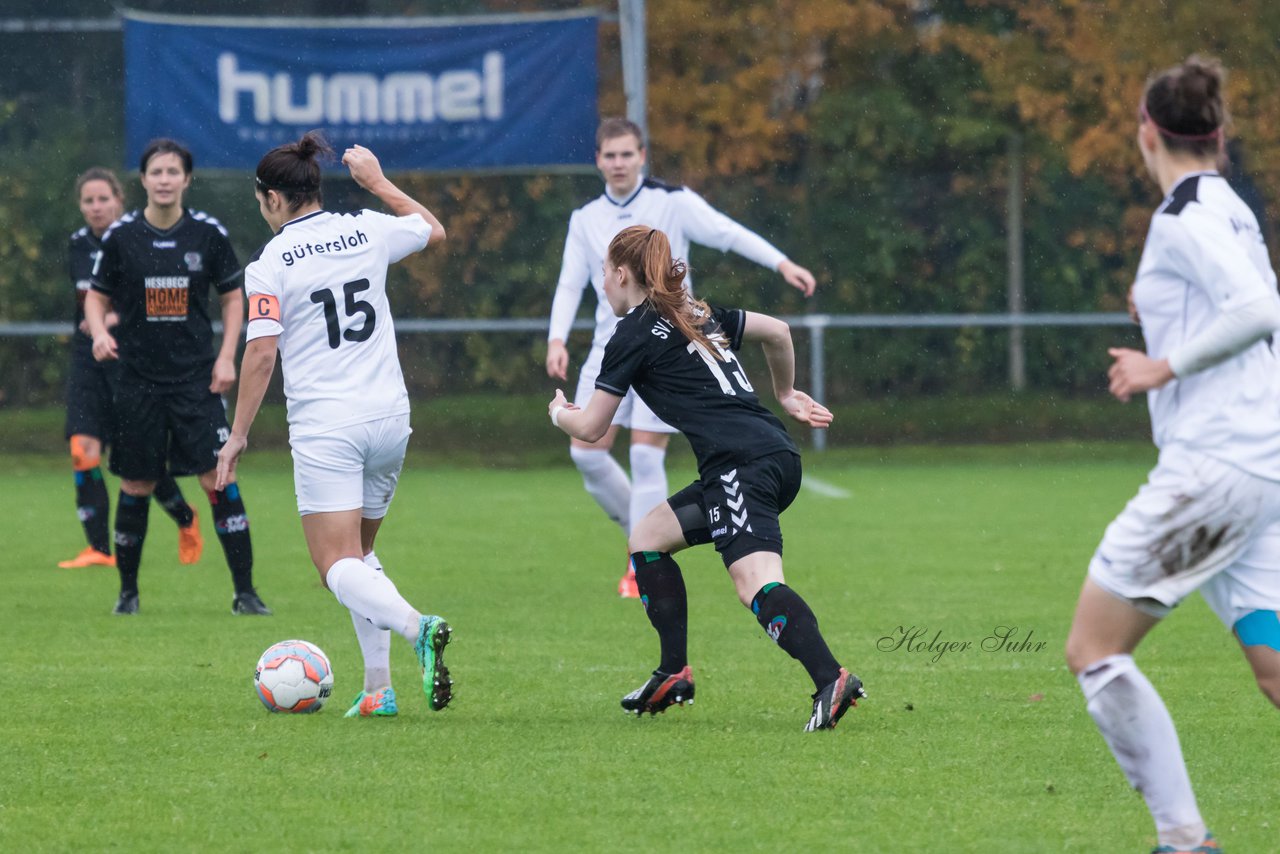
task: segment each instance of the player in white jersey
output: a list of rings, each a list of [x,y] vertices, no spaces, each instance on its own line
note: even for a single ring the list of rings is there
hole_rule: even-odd
[[[1121,401],[1146,391],[1159,460],[1146,483],[1107,529],[1092,560],[1067,643],[1066,658],[1085,695],[1088,710],[1131,784],[1142,793],[1158,830],[1158,852],[1205,852],[1221,850],[1201,818],[1171,718],[1158,693],[1134,663],[1132,653],[1149,630],[1196,588],[1236,636],[1265,696],[1280,707],[1280,392],[1280,366],[1272,336],[1280,326],[1280,298],[1256,218],[1216,171],[1226,120],[1221,66],[1194,56],[1150,80],[1143,95],[1137,140],[1148,170],[1167,196],[1153,217],[1131,296],[1143,331],[1147,350],[1111,349],[1110,390]]]
[[[422,614],[407,603],[386,575],[374,552],[374,540],[395,491],[410,433],[409,402],[399,362],[386,288],[387,266],[444,239],[444,228],[426,208],[402,192],[384,176],[375,155],[360,145],[347,149],[342,159],[355,181],[380,199],[396,216],[365,210],[349,215],[323,210],[318,157],[332,153],[322,136],[315,131],[265,154],[256,170],[256,194],[263,218],[277,232],[245,270],[249,318],[232,434],[218,457],[218,482],[231,481],[279,354],[283,370],[298,508],[311,557],[326,587],[349,609],[365,662],[365,683],[346,716],[390,716],[398,712],[389,669],[390,630],[412,642],[423,669],[423,687],[433,711],[443,709],[451,699],[451,680],[441,657],[452,630],[441,617]]]
[[[590,352],[581,369],[574,402],[584,407],[593,393],[604,350],[617,322],[603,291],[603,262],[611,239],[629,225],[646,225],[667,233],[674,257],[687,258],[690,242],[734,252],[782,275],[786,282],[809,296],[815,289],[815,277],[768,242],[715,209],[689,188],[668,185],[643,177],[646,151],[641,128],[626,119],[614,118],[604,120],[597,131],[596,165],[605,180],[605,193],[571,214],[560,274],[551,312],[546,367],[549,377],[566,380],[569,360],[566,341],[588,282],[596,292],[596,325]],[[571,441],[570,455],[583,477],[585,489],[625,534],[668,495],[664,461],[668,439],[674,429],[661,421],[633,392],[621,404],[609,430],[599,442]],[[630,477],[610,454],[619,426],[631,429]],[[638,597],[633,567],[629,565],[619,584],[619,594],[626,597]]]

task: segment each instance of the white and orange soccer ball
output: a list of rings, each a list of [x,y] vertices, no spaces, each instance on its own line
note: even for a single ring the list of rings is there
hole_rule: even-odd
[[[287,640],[272,645],[262,655],[256,665],[254,682],[258,697],[269,712],[310,713],[320,710],[331,693],[334,679],[330,663],[326,655],[316,645],[300,640]]]

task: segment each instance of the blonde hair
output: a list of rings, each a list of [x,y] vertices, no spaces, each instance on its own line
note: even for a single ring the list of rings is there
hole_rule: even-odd
[[[91,167],[78,177],[75,186],[76,197],[78,199],[85,185],[92,181],[102,181],[107,184],[113,196],[123,204],[124,198],[124,191],[121,183],[114,171],[103,167]]]
[[[634,136],[640,149],[645,148],[644,133],[638,125],[626,118],[612,117],[603,120],[598,128],[596,136],[596,149],[599,153],[605,142],[612,139],[628,135]]]
[[[721,353],[722,336],[709,336],[703,327],[712,316],[708,303],[693,298],[684,285],[688,267],[683,260],[673,260],[669,241],[664,232],[644,226],[631,226],[618,233],[610,243],[607,256],[611,266],[625,267],[631,272],[653,310],[673,325],[690,341],[699,343],[721,360],[725,360]]]

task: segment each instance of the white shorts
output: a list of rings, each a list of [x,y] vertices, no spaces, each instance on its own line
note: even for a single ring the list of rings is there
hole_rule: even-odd
[[[1252,610],[1280,610],[1280,483],[1259,478],[1209,456],[1177,447],[1163,450],[1146,483],[1107,529],[1089,567],[1089,575],[1098,585],[1155,617],[1162,617],[1197,588],[1228,628]]]
[[[291,438],[296,498],[300,515],[361,509],[363,519],[381,519],[386,515],[400,475],[411,430],[409,414],[405,414],[347,426],[327,433]]]
[[[636,430],[660,433],[674,433],[678,431],[658,418],[643,400],[638,397],[633,389],[629,389],[612,420],[612,424]],[[602,365],[604,348],[593,345],[587,359],[581,370],[574,403],[584,409],[596,390],[595,383]]]

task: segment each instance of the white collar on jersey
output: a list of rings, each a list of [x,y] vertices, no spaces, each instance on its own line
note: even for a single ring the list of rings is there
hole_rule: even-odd
[[[276,234],[279,235],[286,228],[290,225],[301,222],[326,212],[323,208],[319,210],[313,211],[288,221],[282,224]]]
[[[1187,173],[1182,176],[1171,186],[1166,198],[1171,197],[1178,187],[1189,179],[1199,177],[1220,177],[1219,171],[1215,169],[1209,169],[1207,170],[1199,170]]]
[[[625,207],[636,197],[644,185],[645,178],[642,173],[635,188],[622,197],[615,196],[606,183],[604,196],[613,204],[620,207]]]

